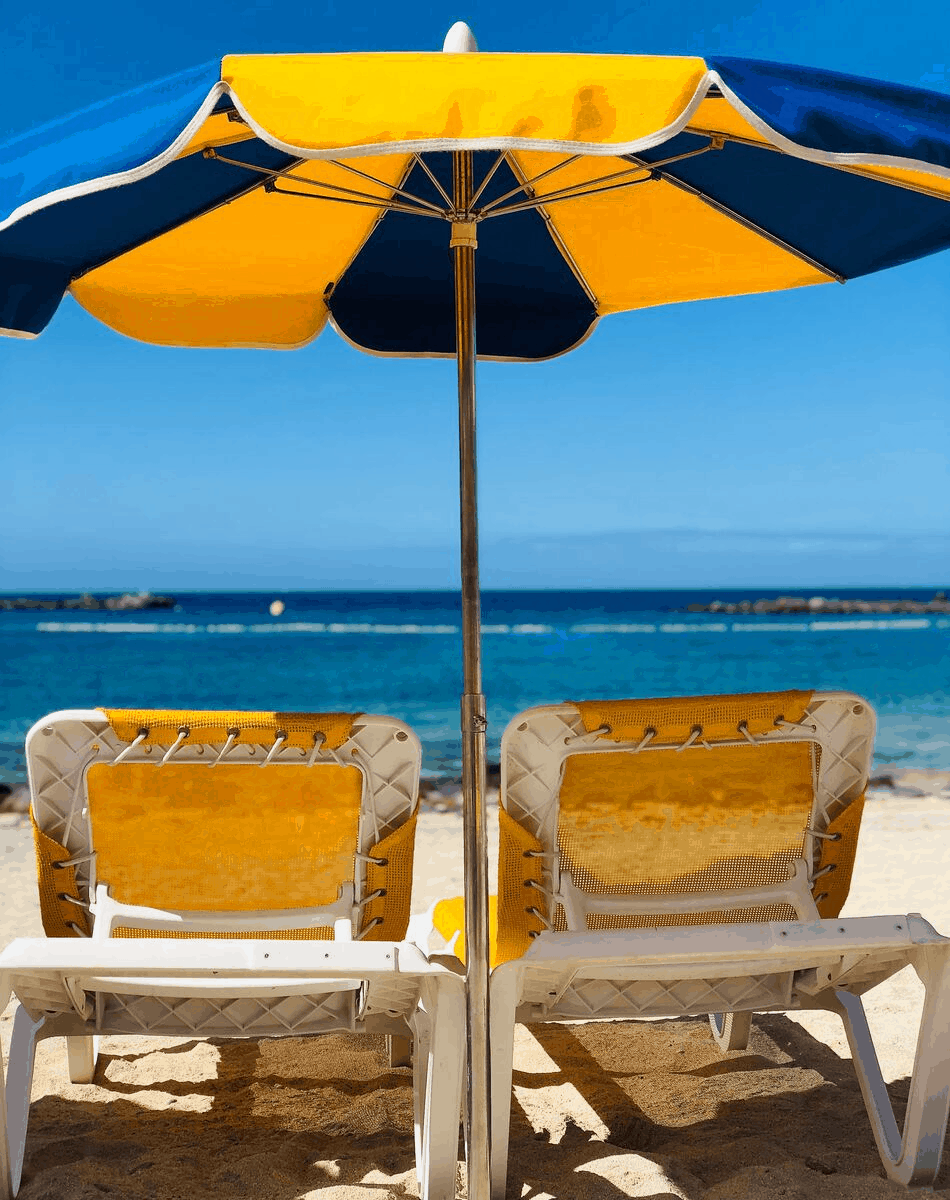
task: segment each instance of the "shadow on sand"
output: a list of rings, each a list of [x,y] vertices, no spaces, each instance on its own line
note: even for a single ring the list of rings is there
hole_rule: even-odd
[[[645,1200],[725,1200],[781,1194],[808,1198],[906,1196],[884,1177],[851,1064],[783,1015],[757,1016],[749,1050],[720,1056],[704,1021],[530,1026],[536,1044],[516,1058],[508,1196],[607,1200],[634,1195]],[[214,1043],[217,1059],[209,1071],[181,1069],[201,1044],[189,1043],[102,1055],[93,1089],[63,1086],[63,1095],[43,1096],[33,1105],[21,1200],[99,1200],[110,1194],[125,1200],[205,1200],[391,1197],[418,1195],[413,1158],[411,1073],[389,1067],[383,1039],[339,1034],[304,1040]],[[572,1087],[589,1126],[563,1117],[543,1089]],[[903,1078],[889,1088],[900,1117],[909,1082]]]

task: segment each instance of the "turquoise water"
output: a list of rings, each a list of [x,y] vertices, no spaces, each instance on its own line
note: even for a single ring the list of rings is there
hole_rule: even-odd
[[[92,706],[376,711],[400,716],[417,730],[425,747],[425,770],[449,778],[458,772],[459,611],[457,594],[429,593],[288,593],[282,617],[272,618],[267,610],[276,593],[180,594],[177,609],[134,613],[0,612],[0,652],[4,666],[0,706],[0,782],[23,780],[23,737],[33,721],[58,708]],[[684,613],[687,604],[775,595],[775,592],[486,592],[483,603],[485,689],[488,697],[490,755],[496,759],[502,730],[512,715],[533,704],[591,697],[667,695],[797,688],[849,689],[869,699],[878,712],[877,761],[950,769],[950,617],[824,617],[729,616]],[[860,595],[900,595],[929,600],[931,589],[884,593],[864,590]]]

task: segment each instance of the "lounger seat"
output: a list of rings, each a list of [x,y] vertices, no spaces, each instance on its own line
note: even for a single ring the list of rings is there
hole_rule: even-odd
[[[6,1076],[6,1110],[0,1142],[0,1197],[17,1195],[25,1147],[35,1046],[44,1037],[65,1036],[71,1080],[92,1081],[99,1034],[246,1038],[306,1036],[342,1030],[413,1038],[416,1157],[422,1195],[432,1200],[454,1197],[464,1049],[464,992],[462,979],[406,941],[421,747],[412,731],[393,718],[364,715],[71,710],[44,717],[27,736],[27,748],[44,939],[17,939],[0,954],[0,1008],[14,992],[19,1001]]]

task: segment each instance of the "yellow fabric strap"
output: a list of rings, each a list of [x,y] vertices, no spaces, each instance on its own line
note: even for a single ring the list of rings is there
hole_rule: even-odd
[[[788,691],[784,692],[678,698],[593,701],[575,702],[588,733],[608,725],[609,729],[601,738],[614,741],[640,741],[649,729],[656,730],[650,745],[680,744],[688,738],[695,727],[699,726],[706,741],[732,739],[742,735],[737,732],[738,725],[744,722],[749,734],[756,735],[774,731],[776,720],[781,718],[794,724],[802,720],[812,697],[813,691]]]
[[[713,890],[731,890],[784,883],[792,863],[803,855],[805,834],[813,806],[813,751],[808,743],[786,742],[755,746],[749,744],[649,753],[576,753],[566,759],[560,794],[558,833],[562,869],[570,871],[577,888],[592,893],[655,895]]]
[[[325,738],[323,745],[325,749],[338,749],[348,738],[358,713],[296,713],[231,711],[102,709],[118,737],[123,741],[132,742],[144,728],[150,732],[145,745],[157,744],[168,745],[176,740],[182,727],[190,729],[189,740],[193,743],[220,744],[226,741],[232,728],[240,730],[239,742],[272,747],[279,730],[287,734],[286,746],[309,750],[313,748],[315,734],[322,733]]]
[[[67,894],[81,900],[76,880],[75,868],[53,866],[70,858],[70,851],[40,830],[31,811],[31,818],[36,856],[38,889],[43,927],[47,936],[60,938],[82,936],[67,923],[72,922],[89,936],[90,928],[86,910],[59,898],[60,894]]]
[[[162,767],[149,763],[94,764],[87,772],[87,793],[93,840],[97,853],[97,879],[109,886],[111,895],[120,902],[189,911],[250,911],[324,906],[337,899],[341,883],[353,879],[364,777],[357,767],[332,764],[290,765],[264,770],[243,764],[207,766],[172,762]]]
[[[815,879],[812,891],[821,917],[837,917],[846,901],[850,888],[865,798],[863,794],[846,807],[823,831],[833,835],[840,835],[840,841],[822,840],[818,870],[834,864],[835,869]]]
[[[395,941],[403,938],[408,924],[411,898],[413,861],[417,815],[415,811],[404,824],[375,844],[369,852],[370,857],[381,860],[379,864],[367,863],[365,895],[381,889],[386,893],[369,902],[364,909],[360,930],[368,930],[365,940]],[[372,925],[376,917],[382,919]]]
[[[432,918],[434,928],[442,936],[446,943],[450,943],[458,935],[452,951],[457,958],[464,964],[465,960],[465,929],[464,896],[457,896],[452,898],[441,900],[434,907]],[[498,964],[497,947],[498,917],[498,898],[494,895],[489,895],[489,942],[492,968]]]
[[[527,909],[536,908],[551,922],[547,895],[528,883],[541,881],[543,860],[531,854],[542,849],[541,842],[500,807],[499,812],[498,927],[492,965],[520,957],[532,943],[531,933],[540,933],[545,927],[544,923]]]

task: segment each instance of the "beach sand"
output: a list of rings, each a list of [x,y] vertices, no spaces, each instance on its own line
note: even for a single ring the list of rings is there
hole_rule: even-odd
[[[759,1015],[748,1051],[719,1055],[704,1020],[518,1028],[508,1196],[670,1200],[876,1200],[905,1193],[884,1177],[840,1025],[831,1014]],[[363,1200],[418,1195],[413,1161],[411,1072],[389,1068],[382,1038],[330,1035],[321,1038],[213,1043],[106,1037],[94,1085],[66,1083],[62,1042],[52,1039],[39,1046],[22,1200],[100,1200],[109,1194],[131,1200],[198,1200],[224,1198]],[[847,916],[921,911],[941,932],[950,933],[950,799],[941,782],[925,776],[923,786],[886,786],[869,796]],[[909,969],[871,993],[867,1008],[892,1096],[898,1106],[906,1097],[922,989]],[[0,813],[0,859],[3,863],[0,945],[16,936],[40,934],[29,829],[21,816]],[[413,910],[461,890],[461,819],[455,811],[421,813]],[[12,1025],[12,1004],[0,1020],[5,1050]]]

